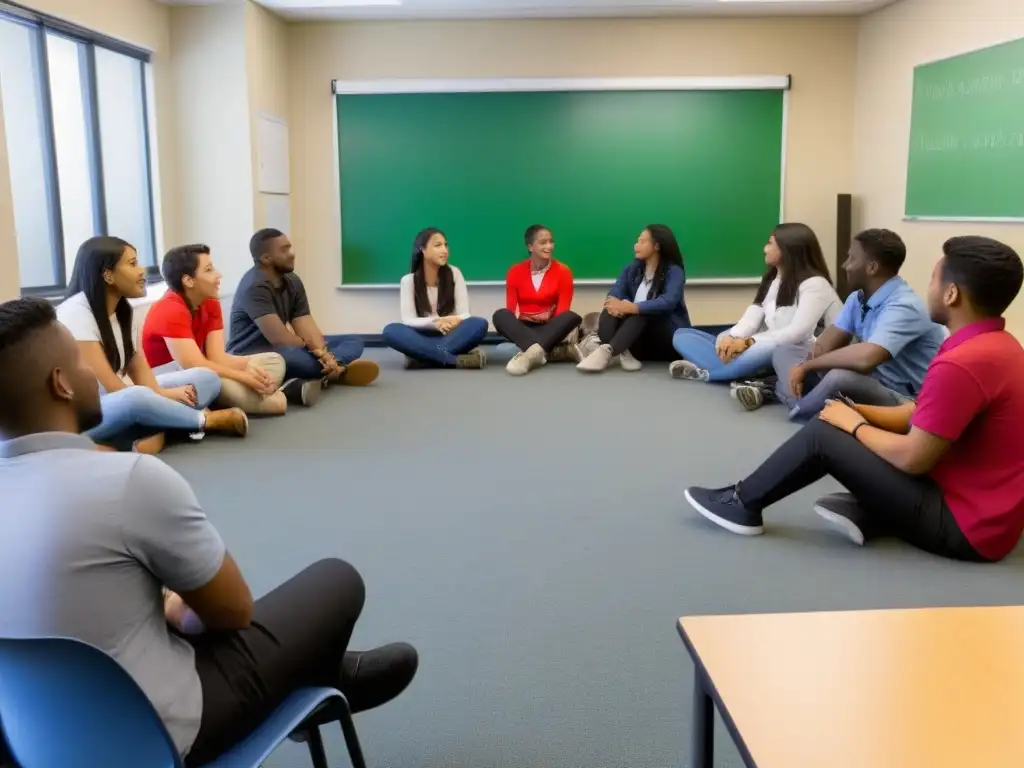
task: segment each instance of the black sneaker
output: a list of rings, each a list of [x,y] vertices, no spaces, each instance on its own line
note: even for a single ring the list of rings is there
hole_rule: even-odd
[[[686,500],[704,517],[731,532],[742,535],[759,535],[763,533],[763,518],[760,512],[747,509],[739,498],[737,485],[719,489],[710,489],[691,487],[685,491]]]
[[[312,407],[319,401],[323,388],[320,381],[314,380],[291,379],[284,384],[281,389],[285,394],[287,400],[290,404],[301,405],[308,407]]]
[[[870,515],[851,493],[838,493],[819,498],[814,505],[814,511],[825,520],[834,528],[842,533],[856,545],[863,546],[865,542],[876,536],[877,532],[870,523]]]
[[[414,678],[418,667],[418,654],[411,645],[404,643],[394,643],[364,652],[347,652],[343,658],[341,689],[348,701],[353,714],[380,706],[392,700],[405,690]]]

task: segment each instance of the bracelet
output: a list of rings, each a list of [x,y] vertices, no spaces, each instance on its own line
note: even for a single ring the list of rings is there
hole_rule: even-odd
[[[862,427],[869,426],[867,421],[859,423],[850,434],[855,438],[853,439],[857,439],[857,433]]]

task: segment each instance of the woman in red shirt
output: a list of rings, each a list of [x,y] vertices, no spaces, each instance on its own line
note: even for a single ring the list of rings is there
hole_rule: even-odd
[[[525,242],[530,256],[527,260],[513,265],[506,275],[506,308],[498,310],[492,318],[495,329],[517,346],[521,350],[507,365],[506,370],[513,375],[524,375],[550,361],[581,361],[581,356],[573,340],[569,338],[581,324],[582,318],[570,309],[573,296],[573,279],[571,270],[565,265],[553,259],[554,241],[550,229],[541,225],[532,225],[525,231]]]

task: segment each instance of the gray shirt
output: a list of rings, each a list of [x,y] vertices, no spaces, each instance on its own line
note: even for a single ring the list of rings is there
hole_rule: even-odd
[[[41,433],[0,443],[0,635],[12,637],[61,636],[77,638],[107,651],[130,673],[154,705],[180,752],[186,754],[198,733],[202,711],[202,694],[191,645],[169,629],[163,613],[162,586],[184,593],[206,585],[219,570],[226,552],[221,538],[206,517],[186,480],[158,459],[138,454],[99,452],[87,437],[65,433]]]

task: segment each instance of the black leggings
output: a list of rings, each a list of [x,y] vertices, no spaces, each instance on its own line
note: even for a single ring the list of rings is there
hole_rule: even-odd
[[[598,332],[601,343],[611,345],[613,354],[619,355],[628,349],[639,361],[673,361],[680,358],[673,346],[672,339],[675,329],[667,318],[647,315],[633,315],[623,318],[616,318],[604,310],[599,317]]]
[[[245,630],[204,634],[188,638],[195,648],[195,661],[203,693],[201,728],[185,763],[195,767],[211,761],[253,732],[290,693],[303,686],[324,686],[342,689],[342,660],[365,599],[364,581],[352,565],[340,560],[331,559],[319,561],[255,602],[252,624]]]
[[[493,316],[492,320],[496,330],[523,351],[537,343],[548,353],[582,323],[582,318],[575,312],[567,311],[555,316],[545,323],[535,323],[522,321],[507,309],[499,309]]]
[[[871,516],[872,528],[883,534],[894,535],[927,552],[954,559],[972,561],[983,560],[966,539],[945,502],[940,487],[929,477],[908,475],[890,464],[845,432],[815,418],[785,443],[740,485],[740,498],[749,509],[762,509],[829,475],[843,484]]]

